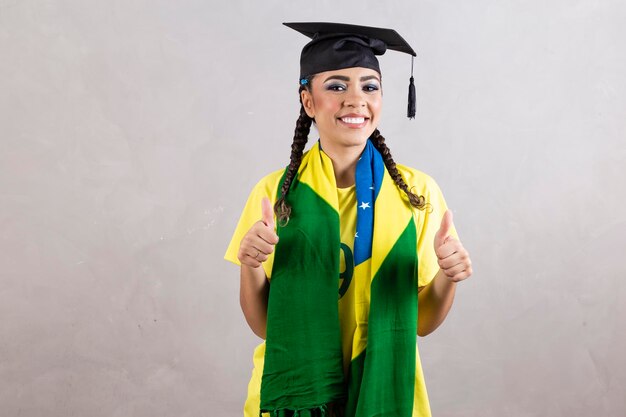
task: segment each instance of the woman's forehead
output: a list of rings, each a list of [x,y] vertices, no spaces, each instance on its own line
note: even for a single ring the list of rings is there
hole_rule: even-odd
[[[334,70],[326,71],[316,74],[314,78],[322,81],[323,82],[329,78],[335,77],[348,78],[351,82],[353,79],[358,81],[361,78],[374,76],[375,78],[380,80],[381,76],[377,71],[369,68],[359,67],[352,67],[350,68],[346,68]]]

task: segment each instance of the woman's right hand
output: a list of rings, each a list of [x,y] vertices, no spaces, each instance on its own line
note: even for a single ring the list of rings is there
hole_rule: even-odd
[[[242,265],[246,265],[253,268],[258,268],[268,257],[274,251],[274,247],[278,242],[278,237],[274,230],[275,226],[273,213],[270,201],[266,196],[262,201],[262,219],[256,222],[248,231],[244,236],[241,241],[238,253],[238,258]]]

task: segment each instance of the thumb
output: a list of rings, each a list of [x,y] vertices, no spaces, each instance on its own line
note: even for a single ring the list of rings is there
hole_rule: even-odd
[[[453,224],[453,218],[452,211],[448,209],[444,214],[441,224],[440,228],[435,236],[435,246],[436,248],[444,244],[447,237],[449,236],[450,230]]]
[[[275,224],[274,223],[274,217],[273,212],[269,198],[265,197],[264,197],[262,201],[262,220],[264,224],[272,229],[274,229]]]

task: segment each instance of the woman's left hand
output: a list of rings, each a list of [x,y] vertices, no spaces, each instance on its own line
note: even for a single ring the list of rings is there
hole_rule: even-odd
[[[436,233],[434,241],[434,248],[438,259],[438,263],[441,269],[449,280],[453,282],[459,282],[469,277],[472,273],[471,260],[467,251],[459,240],[448,235],[453,224],[452,215],[451,211],[447,210],[443,217],[439,231]]]

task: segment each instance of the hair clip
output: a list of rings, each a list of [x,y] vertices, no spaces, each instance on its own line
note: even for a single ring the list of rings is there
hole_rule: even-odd
[[[300,81],[300,84],[303,85],[307,85],[308,83],[308,79],[304,78],[303,77]]]

